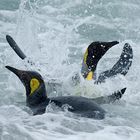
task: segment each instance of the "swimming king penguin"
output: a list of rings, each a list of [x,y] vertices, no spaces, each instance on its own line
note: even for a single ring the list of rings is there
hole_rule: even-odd
[[[94,79],[95,81],[96,77],[95,71],[96,69],[97,65],[99,61],[108,50],[115,45],[119,43],[118,41],[106,42],[102,42],[96,41],[98,42],[92,42],[88,47],[84,55],[81,71],[82,74],[85,79],[90,80]]]
[[[121,97],[124,93],[126,89],[127,88],[125,88],[120,91],[116,92],[113,94],[109,96],[105,97],[101,97],[93,99],[83,97],[75,96],[64,96],[48,98],[47,96],[46,89],[44,81],[42,77],[39,73],[32,71],[27,71],[19,70],[15,68],[8,66],[5,67],[8,69],[18,76],[21,81],[25,87],[26,91],[26,101],[27,105],[32,111],[34,115],[41,114],[45,113],[47,105],[53,102],[56,106],[60,106],[58,107],[63,108],[63,105],[67,104],[69,106],[68,109],[70,111],[74,113],[78,114],[83,117],[86,117],[98,119],[103,119],[105,116],[105,110],[101,108],[99,104],[113,102]]]
[[[118,41],[107,42],[103,42],[95,41],[97,42],[92,42],[88,47],[84,55],[83,61],[82,64],[81,72],[84,78],[88,80],[95,80],[95,84],[101,83],[105,81],[105,79],[110,78],[117,75],[118,74],[120,74],[124,76],[128,73],[129,69],[132,64],[133,56],[133,51],[131,45],[129,43],[125,43],[121,54],[118,60],[113,66],[111,69],[104,71],[101,74],[100,72],[97,78],[96,70],[98,63],[102,57],[107,51],[115,45],[119,43]]]

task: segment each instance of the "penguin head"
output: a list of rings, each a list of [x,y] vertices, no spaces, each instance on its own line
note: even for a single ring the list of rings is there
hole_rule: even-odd
[[[102,42],[96,41],[98,42],[94,42],[89,45],[84,55],[84,57],[82,67],[82,71],[81,69],[82,74],[84,77],[84,78],[88,77],[88,72],[91,76],[89,77],[94,76],[90,73],[92,72],[93,74],[96,69],[96,67],[99,61],[106,52],[113,46],[119,43],[120,42],[115,41],[109,42]]]
[[[33,71],[26,71],[20,70],[10,66],[6,66],[7,69],[11,71],[18,76],[18,77],[21,81],[25,87],[26,91],[26,94],[27,98],[30,97],[38,96],[39,98],[39,96],[42,97],[47,97],[46,92],[45,84],[43,79],[41,75],[37,72]]]

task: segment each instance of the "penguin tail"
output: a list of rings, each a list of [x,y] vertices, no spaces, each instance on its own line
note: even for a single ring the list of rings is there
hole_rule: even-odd
[[[103,96],[92,99],[92,100],[98,104],[106,104],[113,103],[117,100],[121,99],[121,98],[125,92],[126,90],[126,88],[124,88],[120,90],[115,92],[112,94],[108,96]]]

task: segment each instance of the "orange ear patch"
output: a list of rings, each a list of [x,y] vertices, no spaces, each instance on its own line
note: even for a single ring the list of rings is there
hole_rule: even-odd
[[[87,49],[84,55],[84,63],[86,64],[88,53],[88,49]]]
[[[35,92],[34,91],[38,89],[40,85],[40,83],[36,78],[32,78],[34,79],[31,79],[30,84],[31,91],[30,95],[31,95]]]

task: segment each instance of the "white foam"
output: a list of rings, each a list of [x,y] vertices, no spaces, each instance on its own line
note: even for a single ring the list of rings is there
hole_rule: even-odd
[[[0,14],[6,19],[10,19],[9,21],[1,20],[0,23],[0,37],[3,39],[0,42],[0,46],[6,45],[5,34],[11,34],[17,42],[28,58],[24,61],[19,59],[14,53],[8,45],[1,50],[0,57],[1,74],[5,74],[5,80],[1,75],[0,84],[1,91],[0,98],[0,138],[4,140],[9,139],[20,140],[18,139],[41,140],[47,139],[50,140],[62,139],[75,140],[79,139],[84,140],[96,139],[101,140],[138,140],[140,135],[140,129],[139,114],[140,110],[139,103],[140,98],[139,89],[140,80],[139,76],[140,66],[139,68],[140,52],[139,48],[140,42],[140,26],[139,13],[140,9],[136,1],[132,3],[133,2],[111,1],[75,0],[77,1],[69,0],[55,0],[41,1],[39,0],[33,3],[27,0],[22,0],[19,11],[4,11],[0,10]],[[59,95],[80,95],[88,97],[95,97],[104,95],[108,95],[121,88],[127,87],[126,93],[120,101],[113,104],[105,105],[101,106],[108,112],[105,119],[100,121],[91,119],[77,117],[70,113],[66,112],[48,112],[42,115],[36,116],[32,116],[29,110],[25,105],[25,90],[21,83],[15,75],[5,70],[4,65],[8,64],[16,67],[20,69],[29,69],[36,70],[40,69],[40,72],[43,76],[46,82],[56,82],[58,86],[52,96]],[[106,83],[99,85],[94,85],[94,81],[85,81],[81,76],[81,83],[75,87],[71,79],[74,73],[80,74],[80,70],[84,52],[90,43],[98,40],[107,41],[118,40],[121,42],[110,50],[99,64],[98,72],[111,68],[118,58],[121,52],[124,43],[129,42],[133,48],[134,54],[133,63],[128,73],[125,77],[119,76],[115,78],[107,80]],[[31,67],[27,61],[29,59],[36,63]]]

